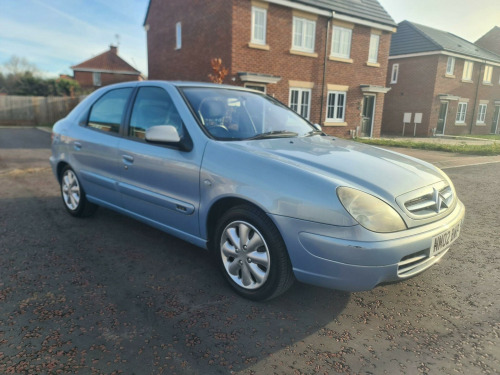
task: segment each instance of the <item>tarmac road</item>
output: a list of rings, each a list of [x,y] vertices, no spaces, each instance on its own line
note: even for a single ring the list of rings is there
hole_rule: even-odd
[[[71,218],[63,208],[57,184],[48,165],[50,135],[35,129],[0,129],[0,373],[45,374],[56,373],[99,374],[399,374],[491,374],[500,372],[500,274],[499,229],[500,163],[446,169],[467,209],[465,223],[461,236],[441,262],[423,274],[406,282],[382,286],[368,292],[346,293],[296,283],[285,295],[266,303],[255,303],[239,298],[229,289],[204,251],[133,220],[101,208],[91,219]]]

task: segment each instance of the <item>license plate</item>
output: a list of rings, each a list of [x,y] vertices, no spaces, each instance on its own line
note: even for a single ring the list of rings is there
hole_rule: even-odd
[[[430,250],[430,257],[437,255],[446,249],[450,247],[453,242],[459,237],[462,222],[459,222],[458,224],[446,231],[438,235],[433,238]]]

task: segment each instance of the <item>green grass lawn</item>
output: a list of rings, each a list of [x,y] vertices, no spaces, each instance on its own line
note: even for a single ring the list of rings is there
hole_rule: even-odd
[[[491,156],[492,155],[500,155],[500,143],[495,142],[489,145],[477,145],[455,144],[445,144],[407,141],[405,140],[370,139],[358,139],[356,141],[367,144],[379,146],[397,147],[419,149],[457,153],[473,155]]]
[[[464,137],[477,138],[483,139],[498,140],[500,141],[500,135],[498,134],[496,135],[464,135]]]

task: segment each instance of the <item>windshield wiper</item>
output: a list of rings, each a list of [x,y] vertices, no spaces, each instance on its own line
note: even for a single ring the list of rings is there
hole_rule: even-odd
[[[249,138],[249,140],[261,139],[268,138],[292,137],[294,137],[298,136],[298,133],[289,131],[281,130],[279,131],[272,131],[260,134],[256,136]]]

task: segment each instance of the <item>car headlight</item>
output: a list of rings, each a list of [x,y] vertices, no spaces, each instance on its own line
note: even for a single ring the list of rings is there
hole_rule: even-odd
[[[399,214],[391,207],[386,203],[379,199],[371,195],[358,190],[346,187],[338,187],[337,192],[340,201],[349,214],[361,225],[365,228],[373,232],[386,233],[401,231],[407,229],[406,225]]]

